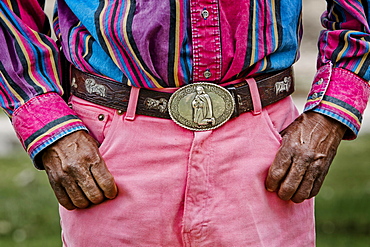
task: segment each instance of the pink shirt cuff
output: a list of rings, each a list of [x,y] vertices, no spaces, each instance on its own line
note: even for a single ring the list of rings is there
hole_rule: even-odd
[[[311,110],[326,115],[335,119],[346,125],[350,129],[346,132],[345,139],[354,139],[358,134],[362,120],[362,115],[366,107],[370,93],[370,88],[369,83],[364,80],[353,73],[347,70],[339,68],[333,68],[332,64],[330,63],[321,67],[316,74],[312,88],[308,96],[304,111]]]
[[[82,122],[57,93],[47,93],[33,98],[17,109],[12,116],[12,123],[17,135],[23,146],[33,160],[37,168],[42,169],[43,167],[40,161],[36,157],[41,151],[61,138],[77,130],[86,130],[86,128]]]

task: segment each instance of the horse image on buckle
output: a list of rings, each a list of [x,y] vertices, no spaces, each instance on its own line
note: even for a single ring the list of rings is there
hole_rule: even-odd
[[[204,131],[218,128],[230,119],[234,111],[235,103],[233,97],[229,91],[218,85],[210,83],[201,82],[187,85],[179,89],[173,94],[169,100],[169,114],[173,121],[182,127],[194,131]]]

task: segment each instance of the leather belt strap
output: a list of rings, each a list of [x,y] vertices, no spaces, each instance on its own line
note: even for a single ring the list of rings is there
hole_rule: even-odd
[[[78,97],[96,104],[123,111],[126,111],[130,96],[131,87],[116,81],[83,72],[71,66],[71,93]],[[265,107],[282,99],[288,96],[294,92],[294,84],[292,67],[276,73],[265,74],[261,76],[255,77],[260,95],[262,107]],[[136,114],[162,118],[171,119],[168,110],[168,101],[172,94],[171,93],[163,92],[142,88],[140,91],[137,105]],[[245,112],[253,110],[253,105],[249,87],[244,79],[237,79],[234,84],[224,87],[233,95],[235,102],[235,108],[232,117],[236,117]]]

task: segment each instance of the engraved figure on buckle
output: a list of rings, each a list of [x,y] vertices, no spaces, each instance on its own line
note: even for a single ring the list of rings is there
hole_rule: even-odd
[[[219,127],[229,120],[234,111],[235,104],[234,99],[230,92],[224,88],[216,84],[203,82],[196,83],[193,83],[180,88],[172,94],[168,102],[168,111],[172,120],[180,126],[193,131],[205,131],[217,128]]]
[[[197,88],[196,86],[196,96],[195,96],[193,101],[192,102],[192,106],[194,110],[193,113],[193,122],[201,126],[202,125],[206,125],[211,124],[213,127],[215,124],[215,119],[213,116],[213,108],[211,99],[209,95],[207,94],[202,86],[198,86]]]

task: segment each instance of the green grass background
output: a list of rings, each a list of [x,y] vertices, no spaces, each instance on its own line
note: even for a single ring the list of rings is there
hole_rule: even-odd
[[[317,247],[331,246],[340,247],[361,247],[370,246],[370,168],[369,164],[370,146],[370,135],[363,135],[353,142],[345,141],[341,143],[339,150],[322,189],[316,200],[317,232]],[[0,158],[0,169],[1,173],[0,186],[0,247],[30,247],[61,246],[59,221],[57,209],[57,204],[44,172],[35,170],[23,150],[17,150],[4,158]]]

